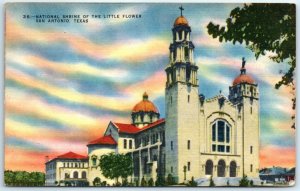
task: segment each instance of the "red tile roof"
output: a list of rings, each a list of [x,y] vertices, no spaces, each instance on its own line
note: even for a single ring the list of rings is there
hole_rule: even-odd
[[[130,124],[114,123],[113,123],[119,130],[120,133],[128,133],[133,134],[138,132],[139,130],[140,132],[140,129],[134,125]]]
[[[76,153],[70,151],[70,152],[60,155],[55,158],[59,159],[87,159],[87,156],[80,155]]]
[[[103,136],[99,138],[88,143],[88,145],[117,145],[117,143],[111,135],[105,135],[107,136]]]
[[[113,123],[119,130],[120,133],[124,133],[135,134],[151,128],[156,127],[156,126],[165,122],[165,119],[163,118],[161,119],[160,119],[142,128],[138,128],[138,127],[132,124]]]

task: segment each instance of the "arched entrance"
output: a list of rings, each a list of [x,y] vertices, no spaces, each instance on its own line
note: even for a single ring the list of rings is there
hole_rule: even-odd
[[[205,167],[205,174],[208,175],[212,175],[213,171],[213,162],[211,160],[207,160]]]
[[[219,160],[218,165],[217,172],[217,176],[220,177],[225,177],[225,169],[226,165],[224,160]]]
[[[235,161],[231,161],[230,164],[230,177],[236,177],[236,171],[237,165]]]

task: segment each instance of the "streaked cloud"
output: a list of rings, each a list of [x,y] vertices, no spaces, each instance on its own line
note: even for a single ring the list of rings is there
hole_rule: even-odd
[[[40,69],[49,70],[52,72],[59,73],[62,75],[82,75],[80,74],[89,75],[95,77],[102,77],[110,79],[108,80],[116,81],[121,80],[127,77],[128,75],[128,71],[116,68],[106,69],[108,68],[95,67],[83,62],[73,63],[56,62],[48,60],[40,56],[34,55],[21,55],[21,53],[17,52],[18,53],[13,53],[9,52],[7,55],[7,61],[13,61],[13,62],[23,66],[32,68],[33,69]]]
[[[146,39],[128,39],[121,42],[117,42],[110,44],[100,44],[95,43],[89,39],[85,38],[81,36],[69,33],[54,31],[43,31],[30,28],[21,25],[15,22],[10,19],[7,19],[6,28],[6,45],[10,46],[14,44],[24,42],[37,43],[41,43],[45,44],[55,42],[59,42],[66,43],[71,48],[78,54],[85,55],[99,60],[108,59],[119,60],[123,60],[129,62],[136,63],[142,60],[151,58],[155,56],[161,56],[169,54],[164,50],[168,50],[169,42],[165,39],[158,37],[150,37]],[[30,34],[32,35],[25,35]]]

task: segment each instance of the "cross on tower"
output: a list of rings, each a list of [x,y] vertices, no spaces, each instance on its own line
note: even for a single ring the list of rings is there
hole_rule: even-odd
[[[181,15],[182,17],[182,12],[184,9],[182,6],[182,4],[179,8],[181,11]]]

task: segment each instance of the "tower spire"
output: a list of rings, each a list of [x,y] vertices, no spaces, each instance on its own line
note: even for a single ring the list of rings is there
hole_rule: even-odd
[[[182,12],[184,9],[182,6],[182,4],[179,8],[181,12],[181,16],[182,16]]]

